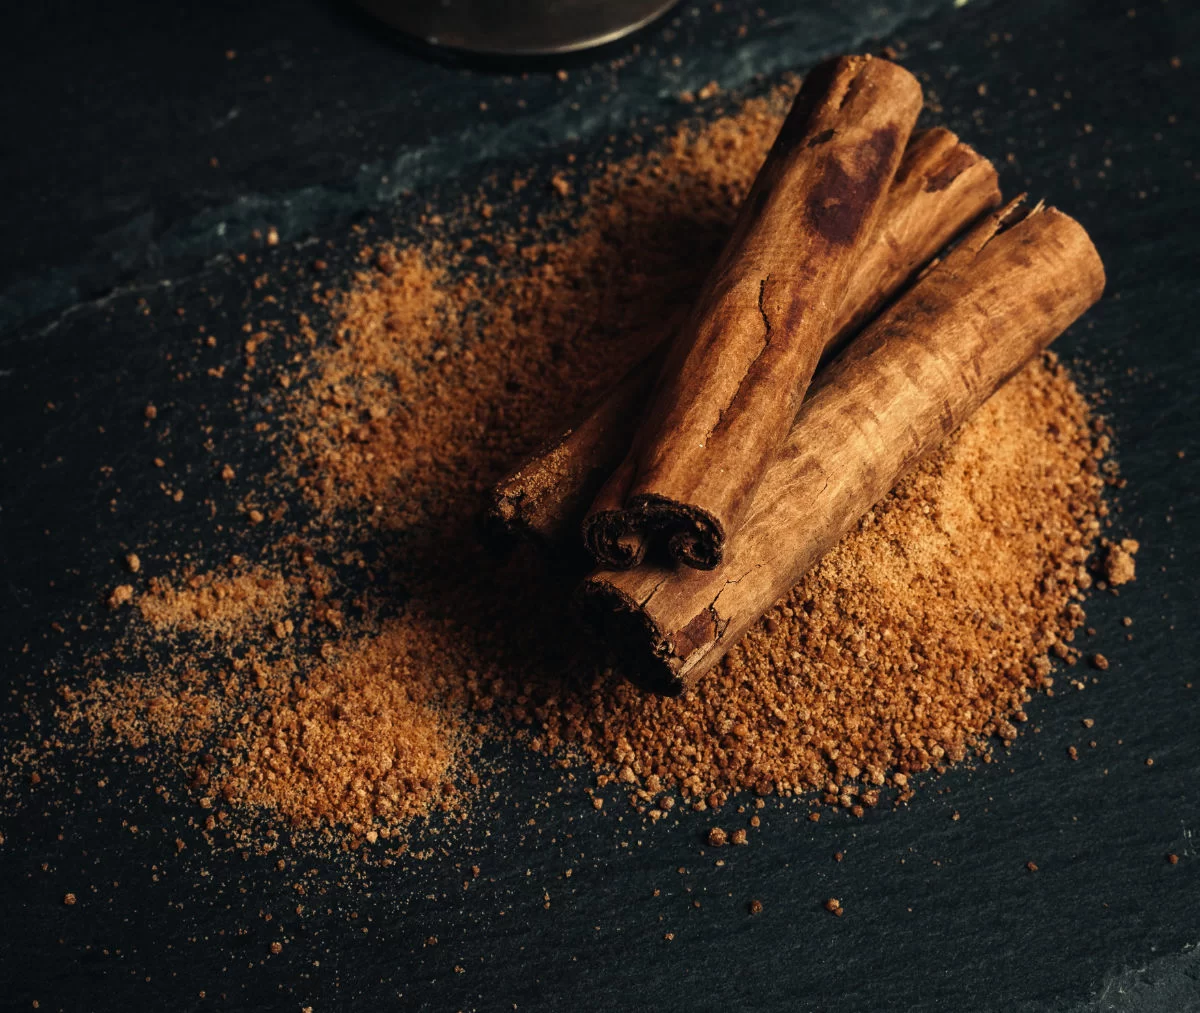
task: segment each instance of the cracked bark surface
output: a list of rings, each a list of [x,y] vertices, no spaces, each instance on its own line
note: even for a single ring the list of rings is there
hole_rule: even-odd
[[[921,458],[948,438],[986,399],[1098,299],[1104,286],[1104,268],[1085,230],[1065,214],[1039,205],[1028,211],[1017,201],[990,217],[876,321],[820,377],[775,460],[768,469],[741,529],[729,539],[723,563],[709,571],[646,565],[631,570],[594,572],[580,589],[585,611],[613,640],[631,678],[654,691],[676,694],[692,685]]]
[[[601,564],[620,568],[638,562],[626,537],[629,531],[664,533],[676,561],[707,569],[720,563],[725,541],[739,526],[764,470],[786,434],[833,330],[855,263],[865,255],[921,106],[921,87],[908,70],[868,55],[832,60],[810,72],[741,209],[732,234],[669,353],[641,430],[624,462],[602,489],[583,525],[585,542]]]
[[[1001,202],[995,167],[948,130],[939,127],[913,134],[891,187],[872,242],[851,275],[824,359],[838,349],[960,231]],[[493,489],[488,511],[492,525],[509,537],[530,537],[567,566],[576,562],[581,520],[603,485],[626,456],[664,360],[668,342],[681,322],[677,320],[663,328],[662,341],[571,428],[552,440]],[[620,487],[610,506],[621,511],[626,489]]]

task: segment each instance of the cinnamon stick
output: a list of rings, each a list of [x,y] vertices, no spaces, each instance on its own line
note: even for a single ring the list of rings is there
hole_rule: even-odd
[[[991,163],[943,127],[913,133],[892,184],[872,242],[851,275],[824,358],[828,358],[962,229],[1001,202],[996,172]],[[488,512],[492,524],[509,536],[529,536],[559,557],[570,556],[584,514],[602,486],[625,457],[675,330],[668,325],[648,356],[630,370],[582,420],[546,444],[535,455],[494,487]]]
[[[1039,206],[1027,211],[1015,203],[990,217],[864,332],[823,375],[761,483],[744,523],[728,543],[722,564],[710,571],[647,565],[631,570],[594,572],[581,588],[585,609],[627,661],[629,676],[650,689],[675,695],[691,685],[875,503],[911,465],[950,435],[981,403],[1098,299],[1104,284],[1103,264],[1082,227],[1061,212]]]
[[[649,413],[625,461],[602,488],[583,525],[585,543],[603,566],[629,566],[637,562],[645,526],[672,528],[671,549],[678,562],[709,569],[720,561],[725,540],[738,526],[764,470],[786,434],[829,337],[855,262],[864,254],[921,106],[921,86],[908,71],[885,60],[855,55],[828,62],[810,73],[741,209],[731,237],[711,273],[662,370]]]

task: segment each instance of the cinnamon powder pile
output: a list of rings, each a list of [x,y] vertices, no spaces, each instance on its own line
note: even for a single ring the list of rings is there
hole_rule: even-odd
[[[218,571],[149,579],[145,592],[131,594],[129,623],[115,644],[84,662],[84,685],[60,684],[58,722],[97,751],[121,746],[155,775],[186,774],[185,790],[205,811],[203,826],[227,830],[237,844],[273,849],[278,826],[303,830],[349,830],[351,839],[377,841],[414,817],[460,806],[461,782],[471,780],[460,708],[448,714],[437,680],[417,677],[440,652],[437,635],[415,635],[410,626],[363,609],[361,599],[341,600],[336,594],[346,588],[334,569],[319,562],[289,534],[279,543],[287,573],[247,565],[239,556]]]
[[[344,847],[391,837],[421,814],[468,805],[478,740],[493,736],[593,768],[602,787],[615,777],[638,807],[660,816],[676,793],[701,809],[741,789],[789,794],[814,789],[850,808],[873,804],[888,781],[906,794],[909,774],[943,765],[1016,735],[1032,691],[1051,687],[1053,664],[1072,665],[1083,594],[1103,567],[1091,558],[1101,531],[1107,440],[1063,367],[1052,356],[1027,368],[882,503],[688,695],[671,701],[646,696],[627,685],[573,623],[567,603],[570,585],[528,547],[499,558],[479,538],[476,522],[484,490],[640,358],[652,333],[696,292],[780,124],[791,88],[707,124],[693,124],[620,161],[578,167],[568,187],[523,176],[479,194],[452,216],[428,209],[420,244],[364,246],[354,273],[293,323],[291,355],[280,364],[257,335],[247,343],[247,370],[275,370],[284,429],[278,468],[258,498],[303,503],[305,510],[256,512],[274,539],[276,578],[192,575],[134,592],[129,630],[82,686],[64,687],[63,722],[101,744],[123,744],[191,771],[188,790],[209,813],[206,825],[240,824],[253,836],[282,823],[341,836]],[[529,186],[551,190],[552,212],[523,206]],[[1133,577],[1129,547],[1109,574]]]
[[[137,606],[143,618],[156,630],[205,631],[229,637],[237,635],[248,622],[284,621],[293,603],[294,596],[288,582],[278,574],[259,571],[225,575],[214,573],[192,574],[178,588],[168,581],[151,578],[148,591],[138,599]]]
[[[1061,366],[1051,358],[1032,365],[997,394],[947,447],[908,477],[749,633],[699,689],[680,700],[650,698],[628,686],[601,687],[605,705],[573,717],[551,707],[537,710],[550,744],[575,743],[593,762],[620,761],[619,778],[654,793],[662,785],[680,785],[693,799],[747,788],[763,794],[823,789],[826,801],[851,807],[878,802],[878,788],[890,779],[907,794],[908,774],[947,765],[992,736],[1013,741],[1034,689],[1053,686],[1051,655],[1074,666],[1080,654],[1071,644],[1084,615],[1079,603],[1091,579],[1085,565],[1100,527],[1100,487],[1087,407]]]

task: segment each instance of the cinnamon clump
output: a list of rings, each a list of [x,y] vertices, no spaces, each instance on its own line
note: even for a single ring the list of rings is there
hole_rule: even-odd
[[[234,574],[215,572],[188,575],[177,585],[157,577],[149,581],[149,590],[138,598],[137,606],[143,618],[156,630],[201,631],[229,637],[237,634],[246,623],[272,622],[285,615],[293,603],[294,589],[282,575],[261,570]]]
[[[1111,543],[1106,546],[1106,553],[1103,565],[1104,575],[1109,585],[1114,587],[1132,581],[1137,573],[1134,557],[1139,548],[1139,543],[1133,539],[1123,539],[1118,543]]]
[[[279,465],[268,494],[307,507],[272,514],[270,565],[177,575],[128,592],[130,623],[119,642],[89,667],[87,682],[62,686],[61,720],[100,745],[120,744],[186,775],[208,828],[240,826],[249,841],[274,840],[279,825],[337,834],[347,848],[395,837],[417,816],[466,805],[482,737],[495,737],[592,767],[601,785],[616,781],[638,807],[667,811],[681,795],[700,809],[740,789],[791,794],[818,788],[827,801],[862,811],[889,781],[904,795],[911,775],[1015,737],[1031,692],[1051,685],[1052,655],[1070,665],[1089,561],[1104,515],[1101,441],[1066,370],[1051,357],[1026,369],[908,478],[744,639],[700,687],[675,700],[646,697],[606,667],[602,646],[581,642],[564,605],[570,586],[529,551],[499,559],[483,544],[475,524],[485,490],[642,356],[649,334],[694,297],[779,126],[789,89],[705,125],[682,128],[655,148],[571,177],[569,192],[548,215],[508,206],[491,190],[450,223],[429,214],[426,240],[403,248],[375,242],[363,249],[353,276],[295,322],[291,348],[250,337],[247,370],[286,370],[273,390],[282,424]],[[1112,555],[1110,583],[1125,573],[1123,557]],[[155,556],[154,546],[140,548],[144,570]]]

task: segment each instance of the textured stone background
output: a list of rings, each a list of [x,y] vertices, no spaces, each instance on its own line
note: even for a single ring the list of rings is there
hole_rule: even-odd
[[[1028,188],[1084,221],[1104,255],[1110,278],[1105,300],[1058,346],[1105,389],[1125,477],[1118,528],[1142,541],[1138,581],[1118,599],[1097,595],[1087,608],[1111,667],[1098,687],[1034,701],[1029,732],[998,763],[941,777],[904,809],[807,823],[802,804],[764,810],[763,829],[720,868],[699,857],[704,818],[650,827],[634,815],[594,817],[580,787],[532,756],[512,755],[494,787],[509,801],[464,829],[485,876],[464,895],[458,854],[383,870],[317,898],[280,956],[261,962],[275,931],[258,912],[290,913],[298,900],[268,859],[216,859],[200,845],[164,860],[164,841],[187,834],[188,809],[161,803],[116,763],[105,792],[64,778],[0,809],[0,1006],[47,1009],[386,1009],[1144,1011],[1200,1009],[1200,688],[1197,344],[1200,8],[1183,0],[998,2],[725,0],[720,11],[684,4],[665,20],[599,53],[527,65],[528,79],[504,80],[515,68],[431,54],[319,0],[175,5],[129,0],[117,5],[27,4],[7,18],[0,166],[0,393],[8,418],[0,433],[0,624],[6,729],[20,731],[18,692],[45,693],[39,672],[61,647],[47,624],[96,600],[124,540],[197,541],[204,507],[187,500],[165,520],[140,438],[139,408],[171,382],[161,353],[176,305],[216,332],[239,321],[251,274],[231,261],[257,227],[278,226],[283,246],[338,237],[368,211],[400,226],[415,203],[473,186],[484,173],[601,146],[604,137],[687,114],[675,95],[709,81],[753,91],[832,52],[907,42],[907,66],[927,73],[944,122],[1002,164],[1005,192]],[[197,381],[171,389],[178,425],[223,419],[216,386]],[[1097,716],[1100,747],[1069,763],[1083,715]],[[114,516],[98,463],[115,464],[125,488]],[[561,786],[563,798],[527,825],[532,802]],[[60,901],[83,885],[99,884],[75,910]],[[834,920],[818,904],[838,895],[848,915]],[[118,829],[122,818],[146,828],[136,838]],[[1133,616],[1135,640],[1126,643],[1120,616]],[[745,915],[750,897],[765,901],[760,917]],[[132,312],[145,297],[154,328]]]

